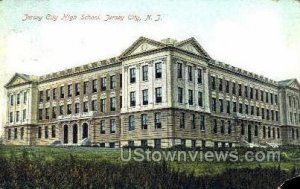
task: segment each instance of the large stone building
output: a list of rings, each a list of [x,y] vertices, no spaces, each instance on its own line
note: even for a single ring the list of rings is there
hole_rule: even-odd
[[[5,126],[5,143],[23,145],[47,145],[59,141],[63,144],[80,144],[84,141],[89,141],[93,144],[97,144],[103,147],[138,146],[170,147],[176,145],[185,145],[190,147],[201,146],[237,146],[245,143],[260,144],[274,143],[280,145],[294,144],[299,146],[300,112],[300,85],[296,79],[277,82],[218,61],[211,58],[195,39],[191,38],[180,42],[172,39],[157,41],[141,37],[118,57],[92,63],[37,77],[23,74],[16,74],[5,87],[7,88],[7,122]]]

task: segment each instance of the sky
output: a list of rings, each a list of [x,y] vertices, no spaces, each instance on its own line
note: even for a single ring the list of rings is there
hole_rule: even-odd
[[[0,106],[5,108],[6,96],[4,86],[15,72],[37,75],[41,75],[60,70],[120,55],[126,49],[139,37],[143,36],[157,40],[170,37],[180,41],[194,36],[212,58],[278,81],[293,78],[297,78],[300,82],[300,2],[293,0],[254,0],[250,1],[236,0],[130,0],[125,2],[121,0],[88,0],[84,1],[76,0],[69,1],[49,0],[1,0],[0,5]],[[5,109],[0,108],[0,128],[5,124]],[[101,20],[81,20],[82,16],[99,16]],[[144,21],[147,15],[151,15],[152,20]],[[110,15],[115,17],[111,20],[105,21]],[[37,18],[29,20],[26,15]],[[64,15],[72,16],[64,20]]]

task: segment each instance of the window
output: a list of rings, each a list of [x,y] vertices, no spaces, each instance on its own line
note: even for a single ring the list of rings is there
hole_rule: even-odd
[[[20,94],[17,94],[17,105],[21,104],[20,103]]]
[[[241,84],[237,85],[240,86],[237,88],[239,88],[238,92],[240,97],[241,95],[242,97],[242,85]]]
[[[266,103],[269,103],[269,94],[270,93],[266,92]]]
[[[135,129],[135,124],[134,115],[130,115],[128,121],[128,130],[131,131]]]
[[[217,128],[217,120],[215,118],[213,121],[213,133],[215,133],[216,134],[218,129]]]
[[[263,103],[264,99],[264,91],[261,91],[261,100]]]
[[[267,120],[270,120],[270,113],[268,109],[266,111]]]
[[[277,128],[277,137],[279,140],[280,136],[280,130],[281,129]]]
[[[79,96],[80,94],[80,85],[81,84],[77,83],[75,85],[75,96]]]
[[[83,88],[83,93],[84,95],[88,93],[89,83],[90,82],[86,81],[82,84],[84,85]]]
[[[8,140],[12,139],[11,138],[11,129],[8,129]]]
[[[39,114],[38,114],[39,116],[39,120],[42,120],[43,116],[43,109],[39,109]]]
[[[263,107],[261,110],[262,119],[265,119],[265,109]]]
[[[19,111],[16,111],[16,122],[19,122]]]
[[[241,135],[245,135],[245,127],[243,123],[241,126]]]
[[[249,105],[245,105],[245,114],[247,114],[248,116],[249,112]]]
[[[116,131],[116,124],[115,119],[110,119],[110,133],[115,133]]]
[[[135,68],[131,68],[130,71],[130,83],[135,83],[136,81]]]
[[[105,120],[101,120],[100,123],[100,134],[105,134]]]
[[[27,92],[24,92],[23,95],[23,103],[26,104],[27,102]]]
[[[278,104],[278,96],[276,94],[274,98],[275,98],[275,104]],[[300,106],[300,102],[298,105]]]
[[[106,89],[106,77],[102,77],[101,80],[101,91],[105,91]]]
[[[159,113],[155,113],[154,116],[155,121],[154,119],[155,126],[155,129],[161,129],[161,113],[157,112]]]
[[[119,75],[120,88],[122,88],[122,74]]]
[[[68,97],[72,97],[72,85],[71,84],[67,86],[67,91]]]
[[[226,133],[231,134],[232,129],[231,125],[231,121],[228,121],[228,132]]]
[[[211,86],[212,90],[216,90],[216,81],[215,77],[211,76]]]
[[[216,112],[216,98],[212,98],[212,111],[215,112]]]
[[[122,108],[122,96],[120,96],[120,102],[119,100],[120,108]]]
[[[105,111],[106,113],[106,99],[104,98],[105,99],[101,99],[100,102],[100,111],[104,113]]]
[[[46,108],[45,111],[45,116],[48,121],[49,118],[49,108]]]
[[[14,96],[12,94],[10,97],[10,105],[13,106],[14,102]]]
[[[189,105],[193,105],[193,91],[192,90],[188,90],[188,92],[189,100],[188,98]]]
[[[130,106],[133,107],[136,105],[135,94],[134,90],[133,92],[130,92]]]
[[[60,115],[63,115],[64,113],[64,106],[62,104],[59,109],[60,111]]]
[[[144,65],[143,67],[142,65],[142,81],[148,81],[148,65]]]
[[[226,107],[226,111],[228,115],[229,113],[230,115],[231,111],[230,101],[225,102],[227,103]]]
[[[116,76],[114,75],[115,76],[110,76],[110,89],[115,89],[116,87]]]
[[[255,91],[255,99],[258,100],[259,100],[259,90],[257,88]]]
[[[178,103],[183,103],[183,88],[179,87],[178,88]]]
[[[202,92],[198,92],[198,105],[201,107],[203,107],[203,93]]]
[[[193,80],[192,73],[192,66],[188,66],[188,80],[191,81]]]
[[[88,112],[88,102],[86,101],[84,102],[83,103],[83,112]]]
[[[227,94],[228,92],[229,94],[229,85],[230,85],[229,81],[226,80],[225,84],[226,83],[225,89]]]
[[[185,139],[181,139],[181,146],[185,147],[186,145],[186,140]]]
[[[220,131],[221,129],[221,134],[224,134],[225,132],[225,124],[224,120],[221,120],[221,127]]]
[[[24,138],[24,128],[23,126],[20,130],[20,137],[22,141]]]
[[[71,104],[67,104],[67,114],[72,114]]]
[[[272,128],[268,127],[268,138],[271,138],[271,129]]]
[[[247,99],[248,97],[248,86],[244,86],[244,95]]]
[[[160,63],[156,63],[155,66],[155,78],[162,78],[162,64]]]
[[[254,106],[251,106],[251,115],[254,115]]]
[[[203,131],[205,130],[205,119],[204,115],[200,115],[200,130]]]
[[[38,127],[38,138],[41,138],[42,134],[42,128],[40,127]]]
[[[156,88],[155,87],[155,91],[156,103],[161,103],[162,101],[162,88],[160,87]]]
[[[223,91],[223,81],[220,77],[219,80],[219,91]]]
[[[97,100],[92,100],[92,111],[97,111]]]
[[[256,107],[256,115],[259,116],[260,116],[260,108],[258,107]]]
[[[277,110],[275,113],[275,117],[276,117],[275,119],[278,123],[279,119],[279,112]]]
[[[182,111],[179,115],[179,125],[181,129],[185,128],[185,116],[184,118],[185,115]]]
[[[182,78],[182,74],[183,76],[182,71],[183,71],[182,67],[182,63],[178,63],[177,66],[177,78]]]
[[[147,147],[148,146],[147,141],[148,140],[141,140],[141,146],[143,147]]]
[[[220,112],[224,112],[224,107],[223,100],[221,99],[219,99]]]
[[[254,88],[250,88],[250,99],[253,99],[254,97],[254,96],[253,93],[254,95],[253,89]]]
[[[110,111],[115,111],[116,109],[116,101],[115,97],[111,97],[110,100]]]
[[[271,104],[274,104],[274,97],[272,93],[270,93],[270,96]]]
[[[80,108],[79,103],[75,103],[75,114],[78,114],[80,110]]]
[[[98,81],[99,80],[95,79],[93,80],[92,81],[92,92],[95,93],[98,91]]]
[[[54,88],[52,90],[52,96],[53,100],[56,100],[57,96],[57,90],[58,89]]]
[[[198,84],[202,84],[202,70],[200,69],[198,69],[198,79],[197,77]]]
[[[45,139],[48,139],[48,126],[45,126],[44,135],[45,133]]]
[[[271,118],[273,122],[275,119],[274,110],[271,110]],[[296,119],[296,116],[295,117]]]
[[[237,111],[237,103],[235,102],[233,102],[233,112],[236,113]]]
[[[255,125],[254,134],[256,136],[258,136],[258,125]]]
[[[144,89],[146,90],[142,90],[143,100],[143,105],[147,105],[148,103],[148,89]]]
[[[46,101],[48,102],[50,99],[50,90],[48,88],[46,91]]]
[[[275,139],[276,135],[274,126],[272,129],[273,138]]]
[[[194,129],[195,129],[195,114],[191,114],[190,120],[191,124],[191,128]]]
[[[236,95],[236,83],[232,83],[232,94],[235,95]]]
[[[147,114],[142,114],[141,117],[141,122],[142,130],[148,129],[147,128]]]
[[[60,89],[60,98],[64,98],[64,86],[61,86]]]
[[[43,102],[43,91],[40,91],[39,94],[39,102]]]
[[[56,136],[56,126],[54,125],[52,125],[51,130],[51,134],[52,138],[55,138]]]
[[[18,132],[17,128],[14,128],[14,139],[17,139],[18,133]]]
[[[154,139],[154,148],[161,148],[161,139]]]
[[[241,103],[239,103],[239,113],[243,113],[243,104]]]
[[[263,138],[266,138],[266,128],[267,127],[263,126]]]
[[[26,109],[24,109],[22,115],[23,121],[26,121],[27,115],[26,117],[27,113],[26,115]]]

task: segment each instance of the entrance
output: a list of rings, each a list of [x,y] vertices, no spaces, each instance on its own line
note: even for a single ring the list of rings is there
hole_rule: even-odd
[[[77,124],[74,124],[73,127],[73,142],[75,145],[78,141],[78,128]]]
[[[82,126],[82,139],[87,138],[88,138],[88,124],[86,123],[85,122]]]
[[[67,144],[68,142],[68,125],[64,125],[64,144]]]

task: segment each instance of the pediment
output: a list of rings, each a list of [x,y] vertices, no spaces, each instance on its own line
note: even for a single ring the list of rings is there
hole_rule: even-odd
[[[141,37],[137,40],[128,48],[121,54],[121,57],[133,55],[142,53],[148,51],[149,51],[160,48],[166,46],[163,43],[149,39],[144,37]]]
[[[24,76],[23,76],[19,74],[15,74],[5,86],[6,87],[11,87],[19,85],[26,84],[30,82],[30,80]]]
[[[190,38],[190,39],[185,40],[176,44],[176,47],[181,49],[192,53],[195,54],[209,58],[211,57],[208,54],[194,38]]]
[[[299,83],[296,79],[292,81],[289,85],[289,87],[299,90],[300,90],[300,84]]]

